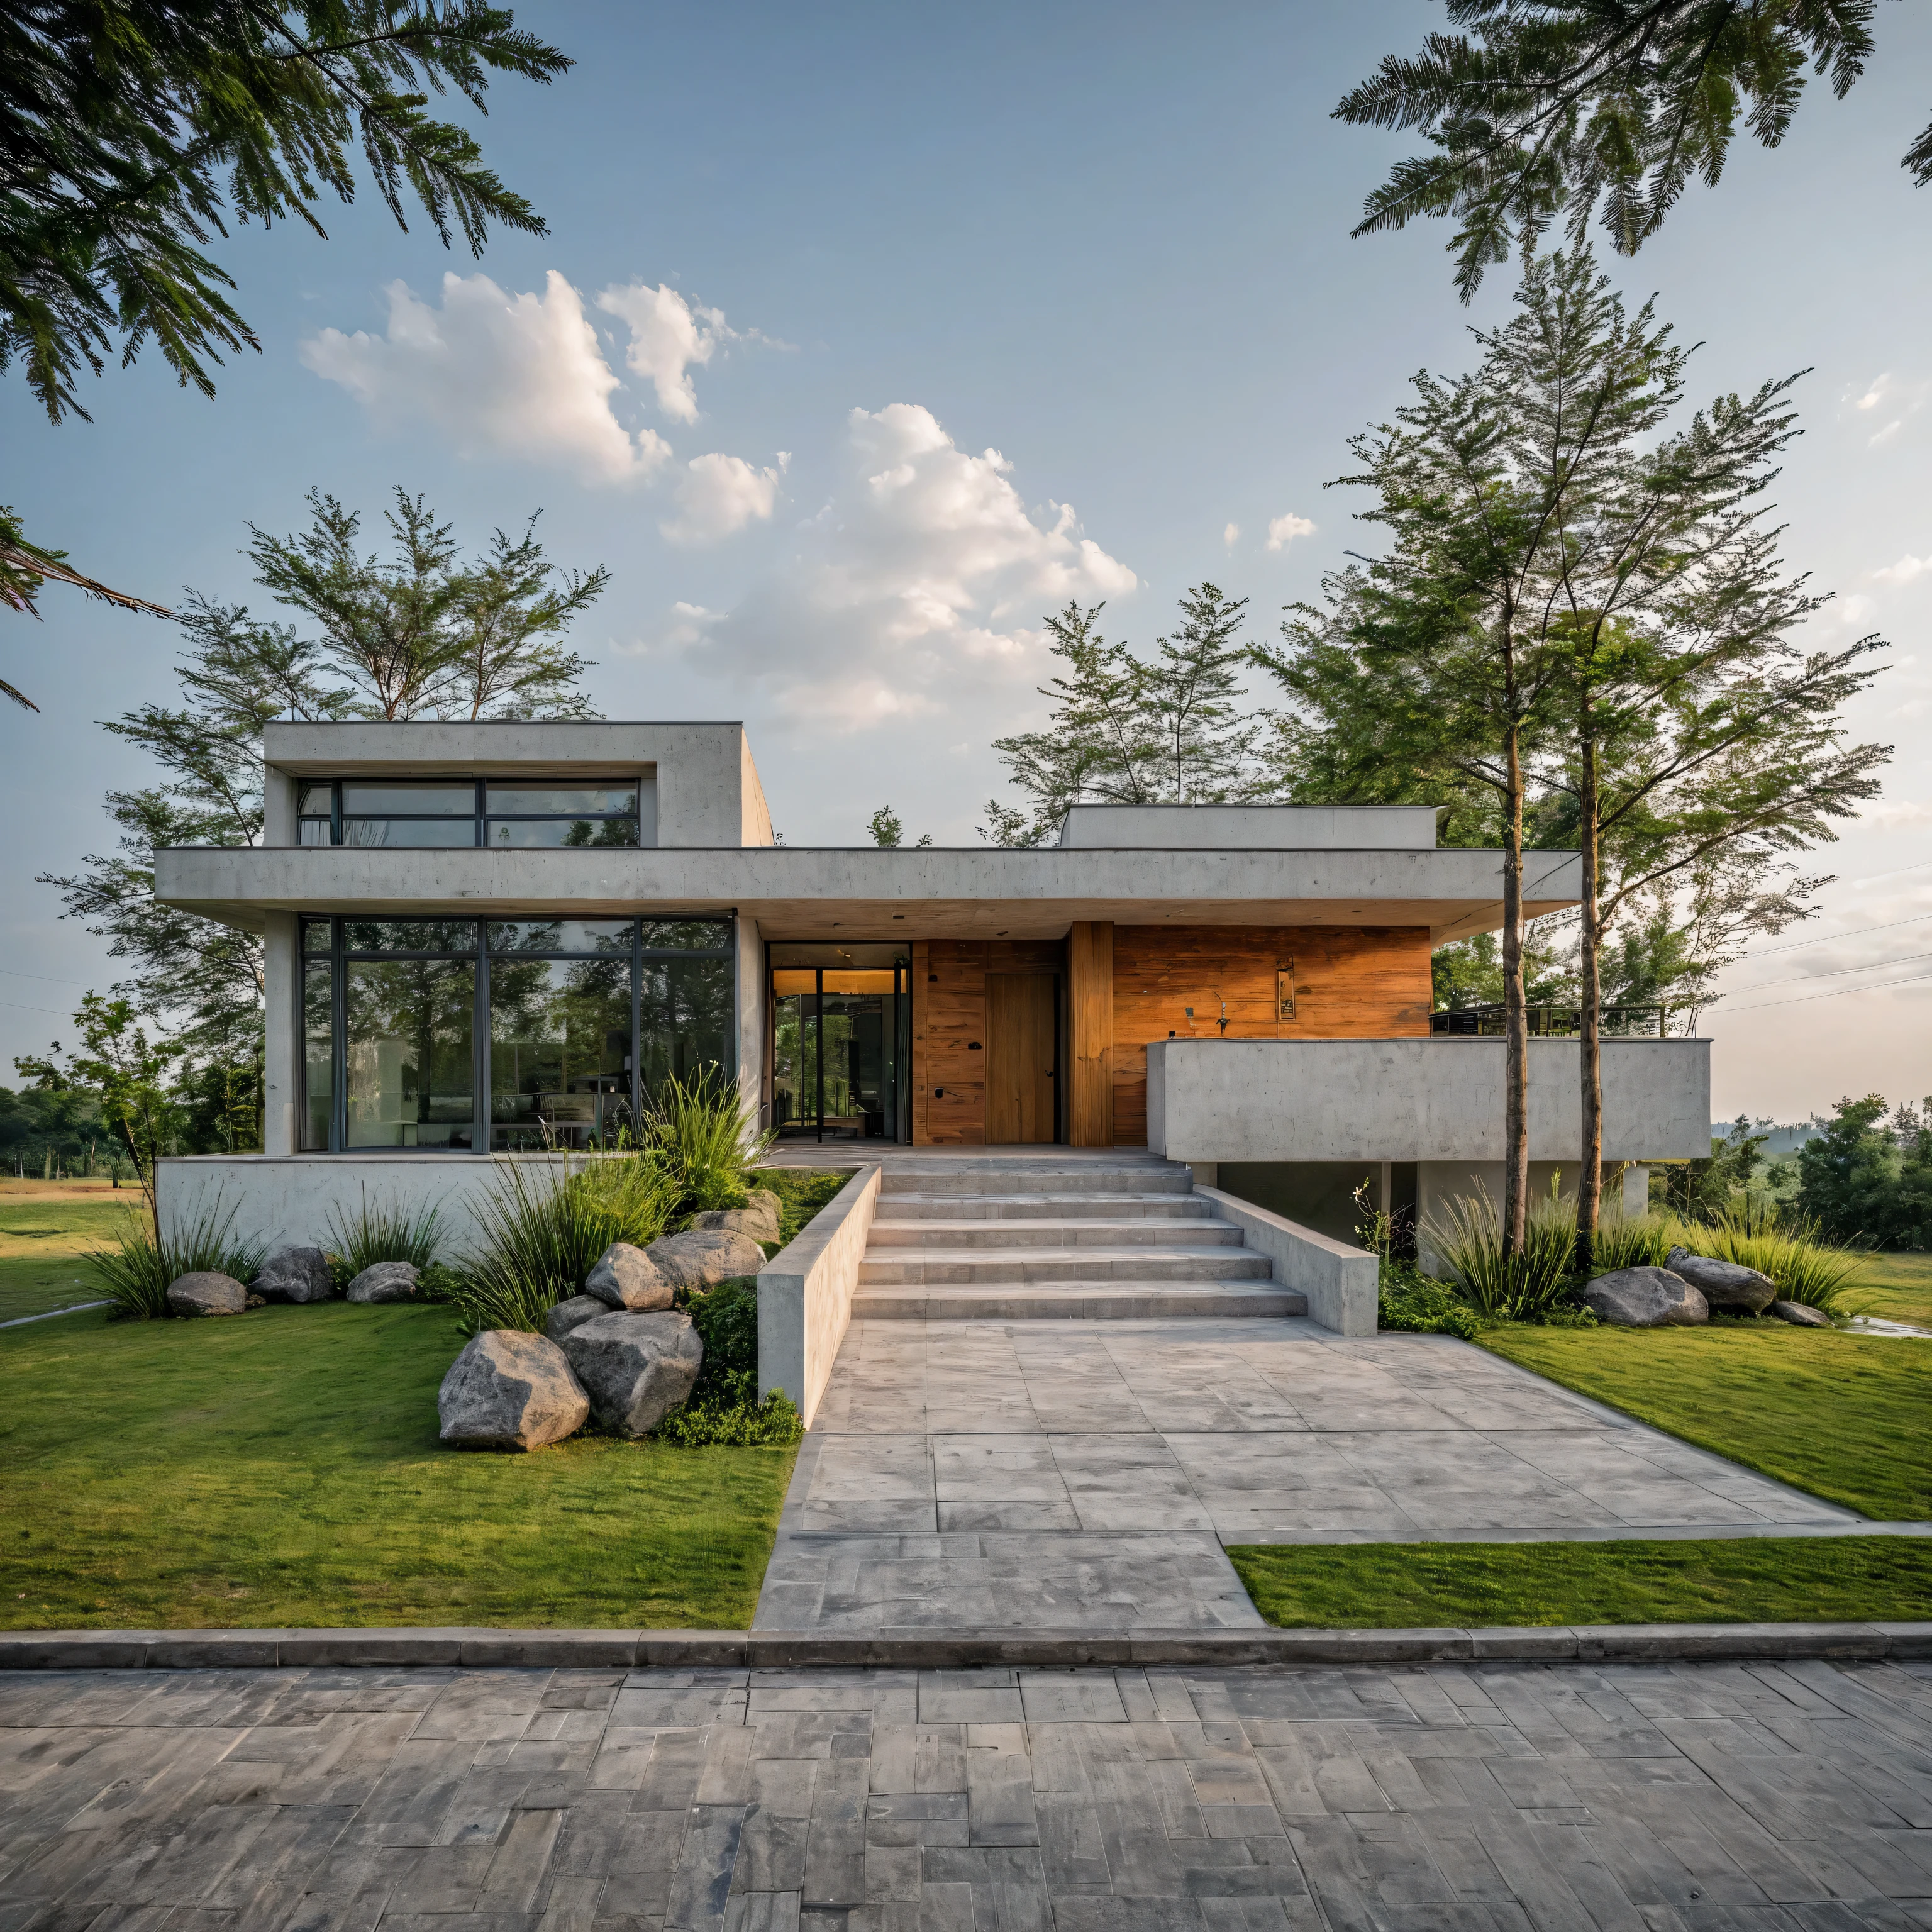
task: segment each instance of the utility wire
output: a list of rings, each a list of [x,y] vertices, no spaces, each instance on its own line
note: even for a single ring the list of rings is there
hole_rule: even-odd
[[[1789,984],[1806,983],[1822,979],[1882,969],[1886,968],[1932,958],[1932,952],[1917,955],[1898,956],[1870,963],[1863,966],[1848,968],[1816,974],[1800,976],[1780,982],[1766,982],[1735,989],[1738,992],[1765,990]]]
[[[1796,996],[1783,1001],[1758,1003],[1752,1006],[1738,1007],[1714,1007],[1711,1010],[1714,1018],[1729,1014],[1764,1010],[1789,1004],[1800,1004],[1895,987],[1903,987],[1932,981],[1932,974],[1922,974],[1896,981],[1849,988],[1840,988],[1826,994]]]
[[[1845,938],[1932,921],[1932,913],[1896,922],[1824,935],[1816,939],[1747,952],[1742,958],[1755,959],[1781,952],[1831,944]]]

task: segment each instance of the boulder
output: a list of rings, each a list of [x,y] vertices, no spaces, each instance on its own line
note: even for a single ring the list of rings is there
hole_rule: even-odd
[[[574,1296],[556,1304],[546,1319],[545,1333],[552,1341],[561,1343],[567,1334],[586,1322],[610,1313],[610,1309],[605,1302],[586,1294]]]
[[[781,1204],[778,1196],[770,1190],[752,1190],[747,1206],[741,1209],[710,1210],[694,1215],[691,1225],[694,1230],[736,1232],[759,1242],[776,1242],[781,1238]]]
[[[1728,1312],[1758,1314],[1778,1298],[1775,1284],[1756,1270],[1718,1259],[1698,1256],[1679,1246],[1671,1248],[1666,1257],[1665,1267],[1701,1291],[1710,1307]]]
[[[328,1259],[319,1247],[285,1246],[266,1258],[250,1288],[262,1297],[304,1304],[332,1299],[335,1292]]]
[[[242,1282],[226,1274],[212,1271],[196,1271],[183,1275],[170,1285],[165,1294],[170,1311],[178,1316],[241,1315],[248,1307],[248,1292]]]
[[[419,1271],[413,1264],[400,1262],[378,1262],[358,1273],[347,1286],[345,1298],[354,1304],[377,1304],[406,1300],[412,1297],[419,1281]]]
[[[1708,1320],[1708,1305],[1703,1294],[1679,1276],[1666,1269],[1646,1265],[1615,1270],[1589,1281],[1583,1292],[1583,1300],[1601,1322],[1612,1325],[1643,1328],[1704,1324]]]
[[[458,1446],[528,1450],[562,1440],[581,1427],[590,1414],[590,1403],[562,1351],[554,1342],[518,1330],[493,1330],[476,1336],[461,1351],[442,1380],[437,1399],[442,1442]]]
[[[1834,1325],[1828,1317],[1818,1309],[1808,1305],[1784,1300],[1774,1300],[1769,1304],[1766,1312],[1779,1319],[1798,1325],[1829,1328]]]
[[[660,1273],[676,1286],[692,1289],[706,1289],[726,1279],[755,1275],[766,1261],[763,1251],[750,1236],[734,1230],[696,1228],[652,1242],[646,1252]]]
[[[676,1283],[658,1269],[649,1252],[628,1243],[614,1243],[591,1269],[584,1284],[584,1293],[611,1310],[645,1312],[670,1308]]]
[[[704,1352],[702,1340],[690,1318],[679,1310],[640,1313],[607,1313],[573,1328],[564,1339],[563,1350],[586,1391],[600,1425],[628,1437],[641,1437],[687,1398],[698,1377]]]

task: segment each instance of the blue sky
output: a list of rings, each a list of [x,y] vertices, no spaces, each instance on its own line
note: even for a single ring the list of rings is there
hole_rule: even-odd
[[[1208,577],[1250,602],[1257,636],[1363,538],[1337,475],[1349,434],[1394,407],[1414,370],[1463,365],[1468,326],[1502,315],[1512,278],[1494,272],[1473,310],[1455,302],[1439,224],[1351,242],[1360,200],[1408,143],[1330,122],[1333,102],[1385,51],[1411,49],[1442,17],[1432,4],[1321,6],[530,8],[520,16],[581,63],[552,88],[500,84],[483,136],[490,162],[548,218],[548,238],[499,238],[480,263],[395,227],[373,198],[323,212],[332,238],[246,229],[220,251],[264,347],[229,364],[212,403],[178,389],[156,357],[84,387],[94,422],[49,428],[15,372],[0,384],[9,500],[86,570],[164,602],[184,586],[262,606],[237,554],[249,524],[291,530],[316,484],[377,519],[393,484],[419,490],[474,544],[535,510],[558,562],[611,566],[612,590],[577,634],[597,706],[610,716],[744,718],[778,825],[792,843],[856,843],[880,802],[944,843],[968,843],[1000,776],[988,740],[1037,719],[1042,610],[1104,596],[1108,634],[1150,643],[1186,585]],[[1931,203],[1897,165],[1932,100],[1932,14],[1882,8],[1880,64],[1842,104],[1815,86],[1781,151],[1739,146],[1719,190],[1691,190],[1658,240],[1612,272],[1696,342],[1694,396],[1810,368],[1798,392],[1806,429],[1777,491],[1790,556],[1839,600],[1816,628],[1821,643],[1884,631],[1894,662],[1853,727],[1898,746],[1883,802],[1828,856],[1829,917],[1742,964],[1712,1015],[1715,1106],[1796,1118],[1847,1091],[1932,1092],[1932,978],[1894,992],[1841,990],[1931,973],[1932,789],[1924,626],[1932,596],[1932,358],[1925,343]],[[64,1036],[63,1015],[112,969],[34,874],[69,869],[109,837],[100,794],[147,772],[96,721],[173,691],[168,629],[50,590],[44,625],[8,624],[3,673],[43,706],[3,716],[0,1060]]]

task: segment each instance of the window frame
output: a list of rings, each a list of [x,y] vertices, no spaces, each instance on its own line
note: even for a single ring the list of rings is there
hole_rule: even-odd
[[[580,849],[638,850],[642,844],[644,778],[641,774],[627,780],[596,782],[582,788],[614,790],[627,784],[631,794],[631,809],[628,812],[490,812],[487,788],[493,782],[530,790],[569,788],[574,782],[566,777],[452,777],[440,778],[297,778],[296,845],[310,850],[304,833],[308,826],[328,826],[328,848],[344,847],[345,823],[399,821],[470,826],[469,840],[440,846],[397,847],[388,849],[428,850],[472,849],[543,850],[579,849],[560,846],[491,846],[489,835],[493,824],[587,823],[598,826],[614,821],[629,823],[635,834],[631,845]],[[472,790],[472,808],[468,819],[447,812],[344,813],[344,784],[385,784],[399,789],[440,788],[448,790],[467,783]],[[328,787],[332,806],[328,816],[302,812],[304,794]]]

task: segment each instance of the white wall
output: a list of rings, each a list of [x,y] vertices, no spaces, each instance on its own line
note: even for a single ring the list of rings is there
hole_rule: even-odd
[[[1444,1038],[1349,1040],[1165,1040],[1148,1045],[1148,1146],[1174,1160],[1226,1161],[1390,1160],[1499,1162],[1504,1158],[1504,1041]],[[1709,1042],[1700,1040],[1619,1040],[1604,1042],[1604,1160],[1616,1162],[1705,1156],[1709,1152]],[[1529,1132],[1532,1160],[1574,1160],[1581,1137],[1580,1046],[1574,1040],[1529,1042]]]

